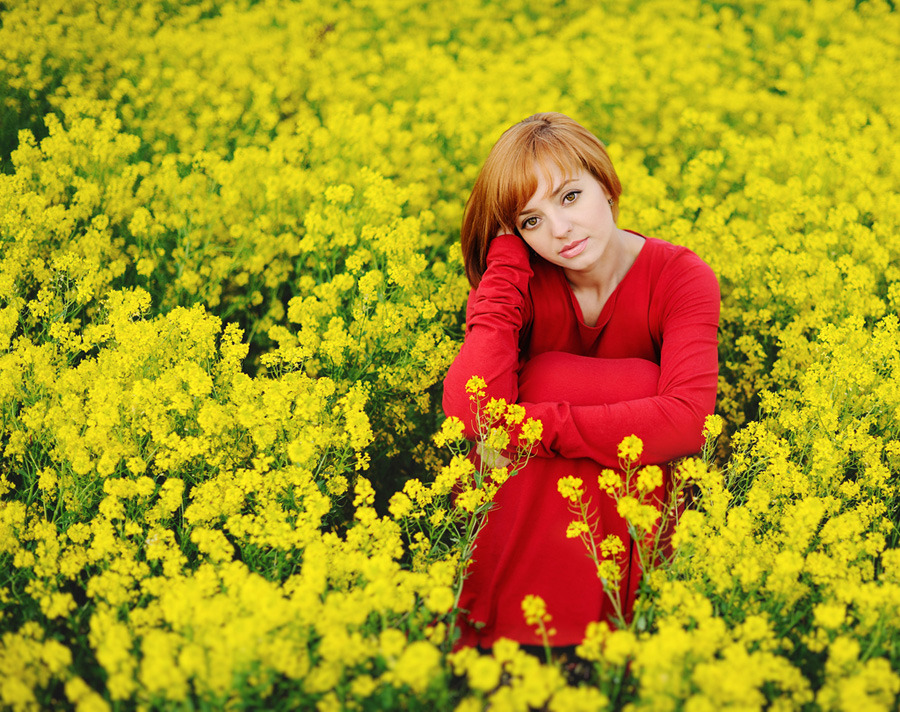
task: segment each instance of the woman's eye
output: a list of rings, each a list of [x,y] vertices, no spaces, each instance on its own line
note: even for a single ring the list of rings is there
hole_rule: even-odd
[[[570,203],[574,201],[577,197],[580,191],[570,191],[564,196],[563,203]]]
[[[537,223],[537,217],[530,217],[522,222],[521,229],[528,229],[534,227]]]

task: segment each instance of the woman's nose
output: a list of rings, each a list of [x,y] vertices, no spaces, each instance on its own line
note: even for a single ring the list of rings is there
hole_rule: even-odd
[[[571,229],[571,222],[565,215],[557,213],[549,216],[550,228],[554,237],[566,237]]]

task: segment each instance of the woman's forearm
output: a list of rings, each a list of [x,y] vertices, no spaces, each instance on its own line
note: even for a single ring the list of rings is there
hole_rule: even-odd
[[[555,381],[552,375],[553,364],[530,362],[523,371],[519,398],[529,417],[543,421],[543,438],[536,455],[549,457],[590,458],[607,467],[618,466],[617,445],[628,435],[637,435],[644,442],[644,464],[659,464],[700,451],[705,417],[714,411],[718,377],[717,334],[719,315],[719,287],[712,271],[692,253],[675,260],[659,280],[652,327],[662,335],[657,379],[647,361],[591,359],[569,355],[569,359],[583,359],[579,364],[562,363]],[[533,370],[538,372],[543,388],[531,387]]]
[[[517,402],[518,395],[519,335],[529,315],[528,301],[528,285],[532,274],[528,249],[519,237],[512,235],[501,235],[493,239],[489,247],[486,270],[478,286],[470,296],[467,310],[466,333],[464,342],[444,381],[443,407],[446,415],[460,418],[466,426],[466,436],[471,439],[475,438],[472,405],[465,387],[471,377],[478,376],[485,380],[488,398],[504,398],[509,403]]]

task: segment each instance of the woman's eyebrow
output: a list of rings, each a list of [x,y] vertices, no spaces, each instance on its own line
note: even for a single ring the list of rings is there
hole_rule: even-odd
[[[552,198],[558,196],[570,183],[577,182],[578,178],[571,178],[566,180],[557,188],[552,188],[546,196]],[[517,219],[521,219],[522,217],[535,210],[535,208],[530,209],[526,207],[524,210],[518,214]]]
[[[565,181],[557,188],[555,190],[551,188],[551,192],[549,193],[549,197],[555,197],[561,193],[569,183],[577,182],[578,178],[570,178]]]

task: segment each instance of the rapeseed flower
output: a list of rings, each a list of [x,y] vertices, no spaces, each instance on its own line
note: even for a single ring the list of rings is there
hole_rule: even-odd
[[[900,243],[896,142],[898,17],[886,3],[648,4],[616,9],[572,3],[529,11],[498,3],[368,3],[365,8],[293,2],[85,4],[6,3],[0,30],[3,120],[0,130],[0,443],[0,551],[7,580],[0,588],[0,706],[13,708],[199,705],[336,709],[379,707],[599,708],[610,701],[639,708],[889,709],[898,693],[896,525],[900,384]],[[436,388],[459,346],[467,287],[455,241],[465,200],[483,157],[504,126],[547,106],[570,113],[604,138],[625,186],[619,223],[688,246],[710,264],[723,286],[718,414],[705,420],[702,456],[669,467],[673,489],[688,482],[687,509],[657,501],[659,477],[638,467],[644,449],[628,439],[620,471],[600,475],[600,494],[624,501],[636,547],[663,552],[640,559],[645,578],[632,621],[617,631],[592,622],[580,649],[594,662],[590,686],[567,688],[560,672],[501,640],[475,673],[469,696],[447,685],[459,583],[480,518],[526,457],[479,470],[454,422],[441,428]],[[482,409],[497,455],[530,452],[543,433],[516,405]],[[618,580],[621,542],[595,540],[591,549],[608,581]],[[568,528],[588,545],[595,530],[580,506]],[[487,400],[489,384],[475,379],[470,393]]]

